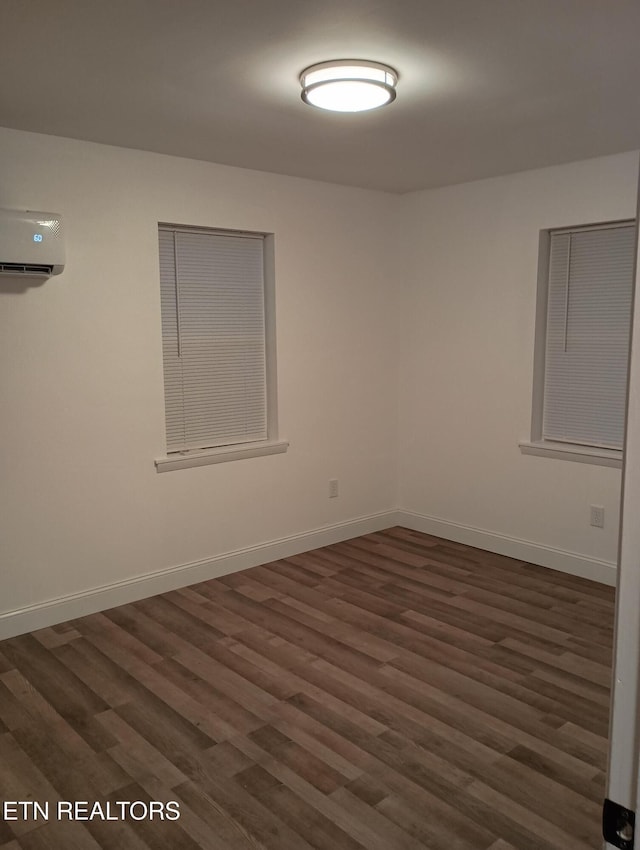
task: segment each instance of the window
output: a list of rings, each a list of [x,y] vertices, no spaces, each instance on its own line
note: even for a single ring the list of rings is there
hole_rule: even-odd
[[[163,355],[167,444],[167,458],[156,461],[159,471],[287,450],[287,444],[276,440],[274,301],[271,269],[272,237],[261,234],[206,230],[159,225],[159,244]]]
[[[521,444],[522,450],[545,449],[533,453],[557,453],[577,459],[619,465],[623,443],[635,247],[635,226],[632,221],[596,226],[571,228],[542,232],[541,241],[532,438],[532,442]]]

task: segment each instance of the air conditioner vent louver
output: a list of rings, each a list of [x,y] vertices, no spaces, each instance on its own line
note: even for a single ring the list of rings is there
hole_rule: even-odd
[[[0,263],[0,273],[11,274],[44,276],[49,277],[53,272],[53,265],[32,265],[16,263]]]

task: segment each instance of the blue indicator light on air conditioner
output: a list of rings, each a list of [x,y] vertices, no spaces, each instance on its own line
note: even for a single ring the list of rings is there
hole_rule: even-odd
[[[43,238],[42,234],[39,234],[37,233],[33,235],[33,241],[38,243],[43,241]]]

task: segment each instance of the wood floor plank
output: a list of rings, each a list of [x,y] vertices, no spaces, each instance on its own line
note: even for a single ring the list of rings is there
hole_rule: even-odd
[[[94,714],[107,708],[106,704],[83,683],[73,672],[60,663],[54,655],[42,647],[30,634],[4,642],[4,652],[20,672],[20,676],[12,675],[12,671],[3,675],[3,680],[20,700],[24,706],[30,706],[35,712],[50,711],[60,715],[93,749],[102,749],[110,745],[110,738],[101,733],[92,719]]]
[[[338,788],[343,786],[349,781],[349,777],[332,767],[274,727],[265,726],[247,736],[252,741],[319,790],[326,794],[330,794]]]
[[[98,716],[98,720],[110,731],[118,743],[109,750],[110,757],[123,768],[127,775],[140,782],[140,775],[152,775],[169,788],[186,781],[186,776],[146,739],[138,733],[117,714],[110,710]]]
[[[525,687],[521,688],[519,693],[524,699],[533,702],[537,701],[541,703],[541,708],[547,712],[557,710],[561,710],[551,704],[552,694],[545,703],[544,697],[540,696],[540,691],[545,686],[531,685],[525,680],[523,683]],[[572,695],[567,695],[563,701],[569,705],[564,707],[564,711],[578,718],[580,718],[581,706],[576,706],[574,711],[574,703],[578,701]],[[466,664],[463,670],[482,680],[483,676],[479,669],[481,665],[476,662],[470,666]],[[513,694],[517,690],[515,686],[511,686],[507,689],[507,682],[497,683],[494,678],[492,684],[499,688],[506,689]],[[415,650],[415,634],[410,630],[406,630],[407,636],[407,645],[412,646]],[[402,659],[406,654],[399,645],[393,650],[389,649],[389,654],[393,654],[400,655]],[[503,677],[506,675],[507,671],[503,670],[496,671]],[[445,658],[446,663],[451,666],[451,659]],[[484,675],[485,680],[492,674],[488,673]],[[398,660],[398,664],[402,666],[402,660]],[[527,695],[526,688],[531,691]],[[384,624],[377,627],[384,628]],[[557,692],[559,696],[562,696],[561,692]],[[462,648],[466,644],[462,642]],[[395,646],[389,643],[389,647]],[[412,613],[408,611],[408,616]]]
[[[458,799],[471,807],[473,800],[480,806],[475,810],[483,817],[491,818],[495,826],[500,822],[509,825],[503,830],[507,834],[511,834],[513,843],[524,850],[582,850],[601,848],[602,842],[600,835],[591,831],[586,841],[551,822],[547,818],[532,811],[529,805],[524,805],[514,801],[509,797],[493,789],[480,780],[459,792]]]
[[[336,846],[347,850],[366,850],[366,846],[357,841],[318,810],[304,801],[289,788],[276,780],[257,764],[238,777],[238,781],[263,803],[302,837],[307,839],[317,850],[333,850]],[[248,773],[259,771],[263,777],[268,777],[271,781],[261,783],[257,788],[255,780],[250,786],[248,782]]]
[[[485,706],[487,710],[407,674],[393,667],[388,667],[381,672],[389,679],[388,687],[391,692],[408,702],[412,701],[426,712],[448,719],[452,723],[456,722],[462,731],[469,730],[478,740],[491,742],[491,746],[505,746],[506,741],[512,746],[525,742],[535,750],[540,743],[554,747],[558,738],[558,732],[544,724],[542,716],[536,718],[526,714],[511,715],[506,719],[493,713],[490,705]],[[581,761],[600,767],[602,754],[588,743],[581,743],[576,739],[573,743],[566,740],[560,748]]]
[[[568,648],[563,653],[549,653],[542,649],[525,643],[519,639],[509,637],[501,641],[501,646],[531,658],[535,661],[574,675],[607,689],[610,687],[611,669],[606,664],[584,658],[576,655]],[[608,661],[610,665],[610,652]]]
[[[249,793],[235,780],[222,781],[217,777],[209,775],[205,778],[200,778],[196,784],[214,804],[213,808],[221,813],[228,819],[240,826],[247,840],[247,845],[272,850],[309,850],[312,846],[264,804]],[[194,800],[190,787],[186,785],[177,787],[177,792],[188,799]],[[207,808],[203,806],[199,810],[204,814]]]
[[[352,806],[346,807],[337,802],[333,797],[322,793],[302,776],[264,751],[260,751],[255,743],[245,739],[237,743],[251,757],[274,777],[278,779],[308,805],[312,806],[322,817],[338,826],[341,831],[364,847],[373,850],[385,850],[389,845],[385,836],[371,826],[370,818],[354,818]],[[337,842],[336,847],[351,847],[351,840],[345,846]]]
[[[175,798],[193,820],[194,824],[203,824],[204,840],[200,842],[203,850],[212,846],[218,850],[265,850],[266,846],[256,835],[254,831],[249,831],[240,820],[234,818],[233,811],[227,811],[201,787],[195,783],[186,782],[173,790]]]
[[[600,848],[600,810],[605,784],[614,597],[612,588],[403,528],[391,528],[0,642],[0,796],[4,799],[178,801],[182,815],[179,821],[0,822],[0,847],[10,850],[48,850],[55,847],[112,850],[564,850]]]
[[[130,833],[134,832],[138,840],[146,846],[155,850],[202,850],[201,846],[184,830],[180,819],[171,821],[153,817],[136,820],[130,819],[116,823],[122,834],[118,836],[110,829],[111,823],[98,820],[89,822],[88,828],[99,844],[110,843],[110,848],[127,847]],[[119,799],[138,801],[148,806],[152,797],[136,782],[132,782],[125,789],[121,789],[118,795],[110,795],[109,800],[113,802]]]
[[[20,837],[20,847],[24,850],[58,850],[63,847],[67,850],[99,850],[100,846],[83,823],[74,823],[66,821],[54,821],[40,828]]]

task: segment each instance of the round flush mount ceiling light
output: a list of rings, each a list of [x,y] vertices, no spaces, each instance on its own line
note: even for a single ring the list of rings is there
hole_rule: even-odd
[[[395,100],[398,75],[392,67],[380,63],[360,60],[338,60],[319,63],[306,68],[300,75],[300,82],[302,86],[302,98],[305,103],[323,109],[341,112],[358,112],[379,108]]]

